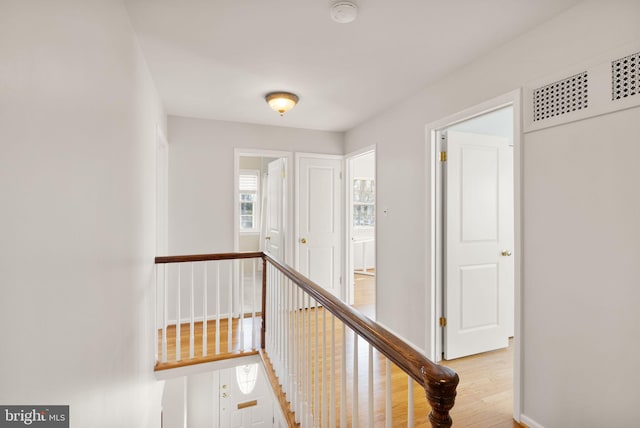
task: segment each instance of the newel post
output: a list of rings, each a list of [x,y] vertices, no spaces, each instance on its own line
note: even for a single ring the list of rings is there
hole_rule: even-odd
[[[456,394],[456,390],[459,380],[457,373],[452,379],[431,380],[427,378],[425,369],[422,367],[422,373],[425,380],[425,387],[426,397],[432,409],[429,415],[430,424],[434,428],[448,428],[452,426],[452,421],[449,412],[454,405]]]
[[[262,274],[262,301],[261,303],[262,319],[260,336],[261,338],[261,349],[265,349],[266,317],[266,307],[267,273],[267,260],[264,254],[262,256],[263,265]]]

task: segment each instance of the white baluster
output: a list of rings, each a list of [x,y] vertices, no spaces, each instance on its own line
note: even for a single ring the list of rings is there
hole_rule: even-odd
[[[271,319],[272,326],[271,330],[273,335],[273,356],[272,361],[274,365],[274,368],[277,372],[279,369],[279,364],[278,362],[279,358],[278,354],[279,334],[277,327],[278,325],[278,288],[276,283],[275,268],[271,267],[270,276],[272,283],[272,296],[272,310],[270,315]]]
[[[290,382],[289,377],[289,366],[288,343],[288,299],[287,278],[281,273],[282,301],[281,307],[282,321],[282,348],[283,370],[282,369],[283,377],[283,388],[287,394],[290,391],[289,386]]]
[[[373,348],[369,343],[368,348],[368,410],[368,416],[369,426],[373,428],[374,414],[374,388],[373,357]]]
[[[407,427],[412,428],[414,425],[414,398],[413,379],[408,375],[408,408]]]
[[[252,340],[252,349],[255,350],[258,348],[256,344],[257,339],[256,334],[258,330],[256,323],[256,291],[257,287],[256,278],[256,266],[258,259],[252,259],[252,289],[251,304],[252,312],[251,310]]]
[[[335,361],[335,317],[331,315],[331,335],[330,364],[329,372],[330,380],[330,387],[329,394],[330,392],[329,407],[329,414],[330,428],[335,428],[336,424],[336,412],[335,391]]]
[[[159,289],[160,276],[158,272],[160,268],[157,263],[154,270],[155,280],[155,297],[154,301],[155,306],[154,311],[155,311],[154,334],[154,359],[155,363],[159,363],[159,350],[160,342],[158,336],[159,336],[160,318],[160,312],[159,308],[160,304],[160,293]]]
[[[286,344],[288,349],[287,355],[288,357],[289,379],[289,391],[288,396],[293,397],[295,389],[294,376],[295,362],[294,349],[294,345],[293,341],[294,337],[294,328],[293,295],[294,285],[289,278],[286,279],[287,289],[287,296],[288,300],[287,311],[287,324],[288,328]]]
[[[358,362],[359,358],[358,343],[358,335],[354,330],[353,334],[354,340],[353,350],[354,348],[353,367],[353,379],[352,402],[352,427],[357,428],[359,421],[359,413],[358,409],[359,405],[358,400],[359,393],[358,382]]]
[[[163,271],[164,271],[163,280],[164,284],[163,301],[162,309],[163,311],[163,318],[162,341],[162,362],[167,362],[167,337],[168,303],[168,264],[164,264]]]
[[[285,344],[286,340],[285,334],[286,334],[285,312],[286,308],[286,301],[285,290],[283,282],[283,277],[280,271],[278,271],[278,279],[279,301],[278,309],[279,313],[279,325],[278,329],[279,333],[279,358],[281,363],[280,374],[283,387],[286,391],[287,381],[286,352]]]
[[[315,334],[314,357],[315,355],[314,372],[314,426],[319,426],[320,414],[320,406],[319,397],[320,399],[319,390],[320,385],[319,378],[319,332],[318,302],[314,300],[314,326]]]
[[[392,403],[391,396],[392,392],[391,385],[391,361],[385,358],[386,366],[386,390],[385,399],[386,397],[385,406],[386,424],[386,428],[392,428]]]
[[[274,287],[272,275],[272,266],[268,265],[267,273],[268,283],[268,306],[267,317],[268,323],[267,332],[268,334],[269,352],[272,363],[275,357],[274,343],[275,337],[275,333],[273,329],[275,317],[274,292]]]
[[[293,404],[290,408],[294,409],[296,423],[300,423],[300,414],[301,410],[300,405],[300,366],[301,350],[302,348],[300,344],[300,318],[301,314],[300,309],[300,299],[299,288],[297,285],[293,287],[294,303],[294,314],[295,324],[293,332],[294,343],[293,348],[294,352],[293,367],[293,371],[294,375],[293,380]]]
[[[269,316],[271,320],[272,344],[273,360],[276,365],[277,363],[277,351],[278,353],[277,345],[278,341],[277,320],[278,315],[277,310],[278,301],[277,300],[277,285],[275,281],[275,268],[272,266],[270,270],[270,278],[272,290],[271,291],[272,295],[271,306],[271,312]]]
[[[208,263],[206,260],[203,265],[204,267],[204,274],[203,297],[203,314],[202,329],[203,333],[202,340],[202,354],[205,358],[208,354],[208,328],[207,324],[208,306]]]
[[[341,331],[342,341],[341,371],[341,415],[340,413],[341,422],[340,424],[341,428],[346,428],[347,416],[347,356],[346,351],[347,347],[346,334],[346,326],[343,322]]]
[[[306,410],[305,414],[307,419],[305,426],[311,426],[312,421],[310,420],[311,412],[311,402],[312,398],[311,391],[311,369],[312,371],[311,362],[311,296],[306,295],[307,301],[305,307],[305,312],[307,320],[306,332],[305,332],[307,339],[307,345],[305,349],[306,355],[305,362],[306,360],[305,389],[305,398]]]
[[[265,291],[265,295],[261,297],[264,299],[265,309],[264,314],[262,314],[265,324],[266,331],[265,334],[265,348],[272,362],[273,362],[273,357],[271,354],[271,311],[271,282],[269,276],[269,271],[271,270],[271,266],[272,265],[268,264],[262,268],[265,269],[264,277],[265,276],[267,283],[267,287]]]
[[[177,299],[177,310],[176,327],[175,332],[176,330],[176,361],[181,361],[181,264],[178,264],[178,276]]]
[[[322,332],[323,336],[322,359],[322,379],[321,383],[322,389],[321,399],[322,417],[322,424],[323,428],[327,426],[327,413],[328,409],[327,402],[328,385],[327,376],[327,334],[326,311],[323,307],[322,309],[322,326],[323,324]]]
[[[191,270],[190,293],[190,324],[189,347],[189,358],[192,359],[194,358],[194,354],[195,342],[194,344],[195,336],[194,326],[195,308],[194,285],[194,265],[192,261],[190,264]]]
[[[275,307],[274,303],[275,299],[274,294],[274,287],[272,275],[272,267],[270,264],[268,267],[268,297],[268,328],[269,340],[268,340],[270,347],[269,351],[271,360],[273,361],[275,356],[274,343],[275,337],[275,333],[273,329],[275,313],[274,309]]]
[[[240,267],[240,276],[239,299],[240,302],[239,321],[240,347],[241,351],[245,351],[244,324],[244,267],[245,261],[240,259],[239,263]]]
[[[217,260],[216,265],[216,332],[215,336],[216,340],[215,347],[215,351],[216,355],[220,354],[220,334],[221,336],[220,325],[221,320],[220,317],[221,306],[220,303],[220,290],[221,286],[220,281],[220,266],[221,262]]]
[[[232,335],[233,319],[232,317],[233,313],[233,306],[232,308],[233,300],[233,261],[231,260],[229,264],[229,274],[227,292],[228,300],[227,298],[228,320],[227,337],[228,343],[227,350],[230,354],[233,349],[233,339]]]
[[[307,422],[305,426],[311,426],[313,415],[312,403],[313,397],[312,381],[313,375],[312,352],[312,343],[311,310],[312,300],[310,295],[307,295],[307,359],[306,357],[307,365],[307,378],[306,382],[307,388],[307,395],[306,399],[307,405]]]

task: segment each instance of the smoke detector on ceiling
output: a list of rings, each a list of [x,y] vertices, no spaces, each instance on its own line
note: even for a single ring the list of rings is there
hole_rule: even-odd
[[[349,23],[355,20],[357,16],[357,6],[354,2],[348,1],[338,1],[332,5],[330,13],[331,13],[331,17],[335,22],[342,23]]]

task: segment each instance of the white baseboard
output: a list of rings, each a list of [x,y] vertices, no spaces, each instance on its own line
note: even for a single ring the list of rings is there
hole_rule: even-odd
[[[520,418],[520,422],[530,428],[544,428],[544,426],[535,421],[529,417],[523,414],[521,414]]]

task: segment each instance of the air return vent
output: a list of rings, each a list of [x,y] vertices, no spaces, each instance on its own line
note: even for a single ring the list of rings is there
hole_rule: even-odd
[[[638,94],[638,80],[640,73],[640,52],[612,61],[612,100],[617,100]]]
[[[562,80],[552,83],[534,90],[534,121],[542,120],[565,114],[571,112],[587,108],[588,106],[588,80],[587,71]]]

